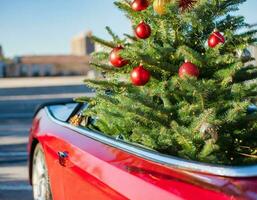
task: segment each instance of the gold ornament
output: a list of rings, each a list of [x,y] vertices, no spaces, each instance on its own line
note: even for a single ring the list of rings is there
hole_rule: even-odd
[[[154,0],[153,5],[154,10],[157,14],[162,15],[166,13],[166,6],[169,2],[170,4],[170,0]]]

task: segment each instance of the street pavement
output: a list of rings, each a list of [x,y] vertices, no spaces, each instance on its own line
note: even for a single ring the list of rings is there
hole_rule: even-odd
[[[28,139],[28,135],[31,124],[34,111],[38,105],[45,102],[68,99],[84,95],[91,92],[85,86],[76,84],[67,86],[60,84],[59,87],[57,82],[51,86],[42,86],[48,83],[46,78],[46,82],[42,85],[37,87],[29,87],[28,83],[25,87],[20,86],[13,88],[8,85],[8,87],[0,88],[0,200],[32,200],[32,189],[28,182],[27,154],[26,149]],[[31,80],[31,85],[33,85],[33,80]],[[68,83],[72,84],[72,82]]]

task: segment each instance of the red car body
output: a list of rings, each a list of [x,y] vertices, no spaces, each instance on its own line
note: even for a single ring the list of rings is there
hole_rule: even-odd
[[[108,199],[113,200],[129,199],[134,200],[180,200],[184,199],[197,200],[207,199],[209,200],[248,199],[252,200],[257,199],[257,175],[256,166],[241,168],[232,168],[220,167],[191,162],[178,159],[179,165],[172,164],[174,158],[167,156],[136,146],[115,140],[89,130],[73,126],[66,122],[62,122],[54,118],[46,106],[39,111],[34,118],[29,140],[28,150],[30,154],[30,175],[31,177],[33,150],[38,142],[42,145],[44,152],[49,176],[52,195],[54,200],[83,200],[87,199],[98,200]],[[60,159],[60,152],[65,153],[69,156],[63,160]],[[164,159],[172,161],[166,163]],[[102,142],[98,137],[104,138]]]

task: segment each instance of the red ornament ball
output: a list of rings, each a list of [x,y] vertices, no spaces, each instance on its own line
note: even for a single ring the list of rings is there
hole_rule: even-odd
[[[146,38],[150,37],[151,33],[151,27],[147,24],[144,22],[142,22],[136,27],[135,32],[137,37],[141,39],[148,39]]]
[[[149,7],[149,2],[146,0],[134,0],[131,4],[131,8],[135,11],[141,11],[147,9],[148,5]]]
[[[199,77],[200,73],[198,68],[197,67],[197,66],[192,63],[188,61],[187,61],[180,67],[179,72],[179,76],[180,78],[184,78],[185,75],[193,77],[197,77],[195,78]]]
[[[114,48],[110,54],[110,58],[109,59],[111,64],[114,66],[119,68],[122,67],[128,63],[128,61],[124,59],[119,55],[120,53],[124,48],[122,47],[118,47]]]
[[[142,65],[137,66],[139,67],[134,68],[132,72],[131,73],[131,81],[133,85],[139,86],[143,86],[148,83],[149,80],[151,75],[149,71],[145,69]]]
[[[211,48],[215,48],[218,44],[223,43],[225,43],[225,39],[224,37],[219,31],[215,30],[210,36],[208,40],[208,46]]]

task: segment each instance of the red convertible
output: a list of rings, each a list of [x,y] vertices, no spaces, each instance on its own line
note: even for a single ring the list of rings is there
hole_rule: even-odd
[[[89,127],[96,119],[84,118],[80,120],[81,112],[88,107],[86,104],[82,104],[69,102],[46,104],[39,109],[34,118],[31,130],[28,148],[29,154],[29,167],[30,181],[33,187],[34,200],[100,200],[104,199],[117,200],[125,199],[138,200],[183,200],[181,199],[200,200],[204,199],[213,200],[246,199],[253,200],[257,200],[257,166],[234,167],[205,164],[181,159],[161,154],[138,145],[125,142],[122,137],[114,138],[105,135]]]

